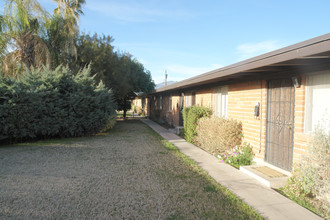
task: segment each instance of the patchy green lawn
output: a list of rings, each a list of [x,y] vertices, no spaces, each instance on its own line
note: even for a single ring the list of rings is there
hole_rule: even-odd
[[[123,112],[117,112],[117,117],[119,118],[123,117]],[[126,117],[132,117],[132,114],[130,112],[126,112]]]
[[[7,146],[0,147],[0,219],[9,218],[61,218],[141,219],[263,219],[260,215],[226,189],[218,184],[202,170],[191,160],[179,152],[174,146],[160,138],[154,131],[139,121],[130,120],[118,122],[114,129],[107,133],[87,138],[65,139]]]

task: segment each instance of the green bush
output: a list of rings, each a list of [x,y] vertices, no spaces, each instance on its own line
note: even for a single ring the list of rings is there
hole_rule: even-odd
[[[218,158],[223,162],[225,162],[237,168],[238,168],[241,166],[251,165],[253,162],[253,157],[254,155],[251,146],[248,144],[246,144],[242,146],[237,146],[233,148],[231,152],[222,155],[218,155]]]
[[[38,70],[27,71],[24,75],[17,79],[10,78],[6,78],[0,75],[0,138],[4,139],[17,141],[31,138],[50,137],[70,137],[95,134],[106,126],[110,117],[115,114],[115,106],[112,92],[106,89],[102,83],[95,85],[94,79],[89,76],[90,68],[84,69],[73,76],[68,68],[60,67],[53,71],[46,68]]]
[[[106,132],[110,130],[114,127],[117,122],[117,114],[110,116],[106,125],[101,131],[102,132]]]
[[[185,138],[188,142],[193,143],[194,141],[194,137],[195,137],[197,133],[196,129],[198,120],[204,117],[208,117],[211,116],[212,112],[212,110],[208,108],[199,106],[191,106],[193,107],[188,107],[184,108],[182,112],[183,116],[184,124],[184,130]]]
[[[321,127],[317,127],[313,135],[313,141],[311,145],[307,155],[303,157],[300,163],[295,164],[293,174],[291,178],[289,179],[288,184],[284,187],[283,191],[295,200],[297,198],[307,204],[309,203],[314,205],[313,206],[320,210],[322,215],[330,219],[330,165],[330,132],[327,133],[325,129]]]
[[[222,154],[230,150],[236,146],[240,146],[242,141],[243,136],[242,129],[242,123],[236,120],[232,119],[228,119],[217,117],[209,117],[211,118],[206,117],[198,121],[196,130],[197,134],[193,141],[201,148],[210,153],[216,155]]]

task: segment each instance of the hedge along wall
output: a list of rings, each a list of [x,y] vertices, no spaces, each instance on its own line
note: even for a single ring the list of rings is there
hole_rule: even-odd
[[[194,142],[201,148],[210,153],[217,155],[222,154],[236,146],[240,146],[242,142],[243,134],[242,127],[242,123],[236,120],[232,119],[227,119],[219,117],[206,117],[208,118],[203,118],[198,121],[196,130],[197,134],[194,139]]]
[[[197,123],[199,119],[204,117],[208,117],[212,115],[212,110],[208,108],[199,106],[191,106],[193,107],[188,107],[184,108],[182,112],[183,116],[184,126],[184,132],[185,138],[188,142],[192,143],[194,142],[194,138],[197,134],[196,127],[197,127]]]
[[[90,75],[90,69],[84,69],[73,76],[70,72],[68,68],[60,67],[53,71],[46,68],[39,70],[34,70],[25,74],[18,79],[5,78],[0,74],[0,140],[19,140],[40,137],[70,137],[94,134],[103,129],[115,113],[116,107],[111,90],[106,89],[102,83],[96,86],[94,80]]]

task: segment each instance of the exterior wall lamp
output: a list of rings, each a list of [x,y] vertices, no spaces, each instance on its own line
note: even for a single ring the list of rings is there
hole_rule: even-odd
[[[301,84],[301,77],[293,77],[291,78],[293,83],[293,84],[295,88],[300,88]]]

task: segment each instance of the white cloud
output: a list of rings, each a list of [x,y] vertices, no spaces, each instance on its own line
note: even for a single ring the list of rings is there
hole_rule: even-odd
[[[217,64],[212,64],[211,66],[203,67],[197,67],[187,66],[175,64],[173,65],[168,65],[167,68],[168,71],[173,73],[178,74],[185,75],[187,78],[202,74],[203,73],[222,67],[221,65]]]
[[[141,4],[136,3],[108,2],[92,2],[85,5],[87,9],[103,14],[105,16],[112,17],[120,21],[129,22],[148,22],[153,21],[159,18],[185,19],[193,17],[193,14],[183,9],[174,9],[168,10],[164,8],[160,9],[157,7],[148,6]]]
[[[164,66],[164,69],[159,70],[161,71],[156,71],[156,73],[153,73],[152,77],[156,84],[159,83],[164,82],[165,76],[164,77],[165,72],[164,72],[166,68],[168,76],[168,81],[177,81],[177,82],[196,76],[222,67],[221,65],[215,64],[205,67],[200,67],[186,66],[177,64],[174,64],[170,65]]]
[[[238,60],[243,60],[257,56],[280,48],[283,46],[277,41],[271,40],[269,41],[264,41],[256,43],[250,43],[242,44],[237,47],[236,52],[238,55]]]

